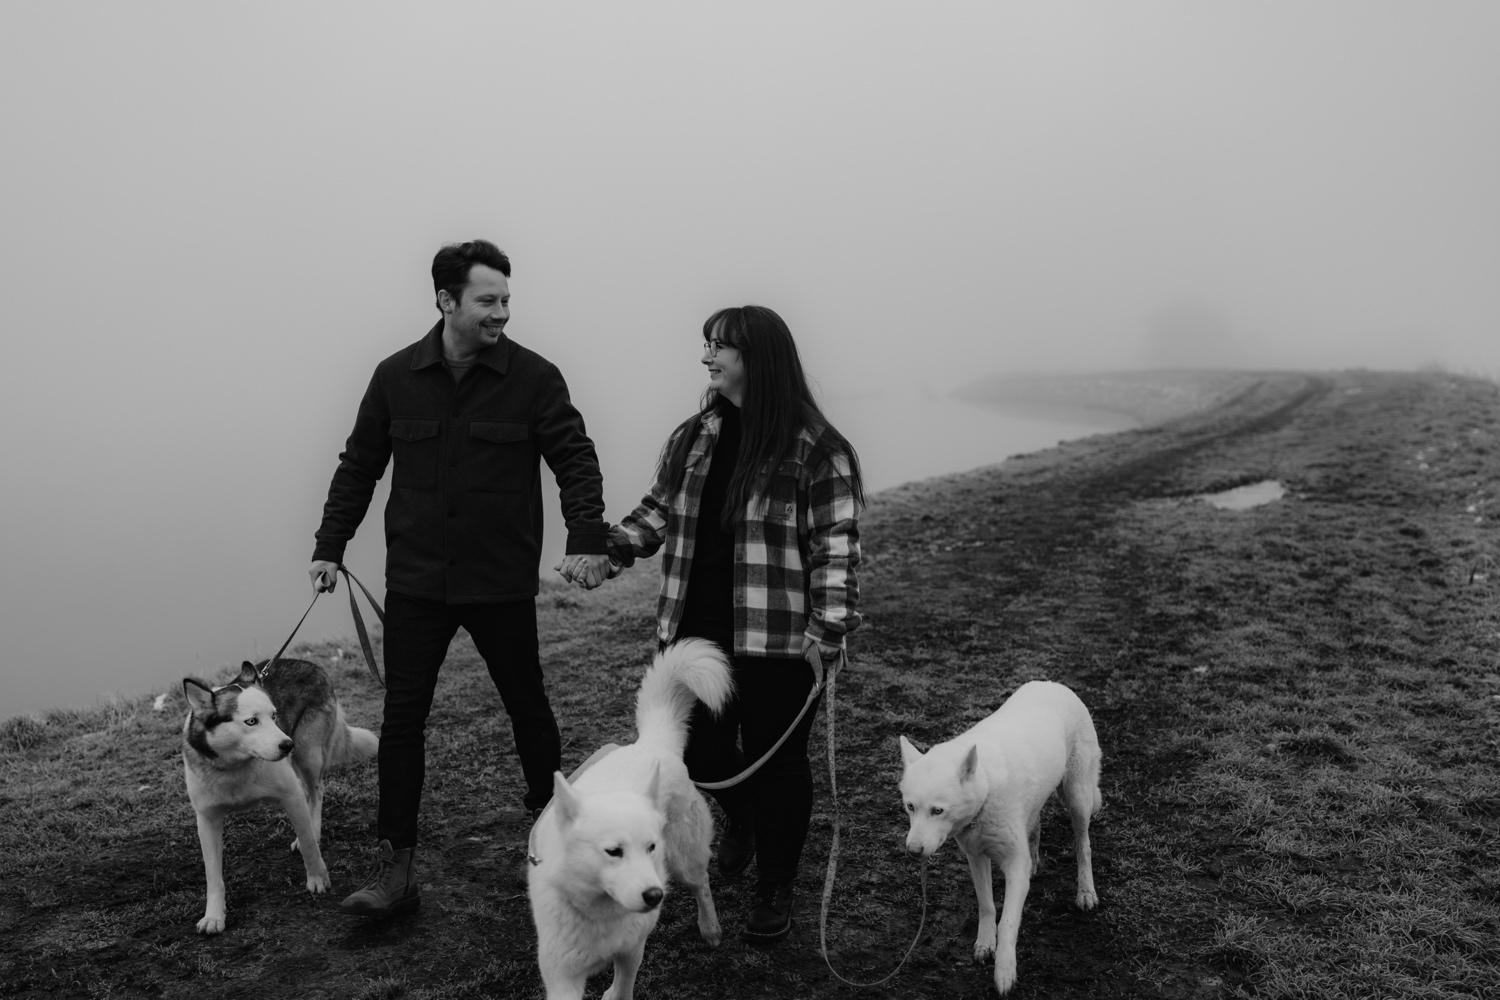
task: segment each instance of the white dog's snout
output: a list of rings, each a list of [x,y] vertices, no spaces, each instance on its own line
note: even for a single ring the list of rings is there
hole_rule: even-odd
[[[927,857],[933,855],[941,847],[947,836],[946,831],[934,836],[934,831],[924,823],[919,827],[915,825],[910,829],[905,843],[907,852],[915,857]]]
[[[642,899],[648,909],[653,909],[659,905],[664,897],[664,892],[661,888],[653,887],[647,889],[642,892]]]
[[[909,854],[917,858],[927,857],[935,853],[938,845],[929,845],[924,843],[919,840],[908,840],[906,847]]]

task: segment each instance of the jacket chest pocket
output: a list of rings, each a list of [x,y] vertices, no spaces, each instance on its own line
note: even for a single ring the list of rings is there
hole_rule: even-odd
[[[794,476],[779,474],[771,478],[768,485],[765,510],[762,515],[767,523],[782,525],[795,530],[798,523],[797,504],[797,480]]]
[[[393,462],[392,487],[403,489],[434,490],[438,487],[440,452],[439,421],[435,419],[413,418],[393,418],[390,423]]]
[[[475,492],[512,493],[529,489],[536,464],[530,438],[529,425],[525,423],[496,421],[472,421],[469,426],[470,439],[467,443],[466,461],[468,489]]]

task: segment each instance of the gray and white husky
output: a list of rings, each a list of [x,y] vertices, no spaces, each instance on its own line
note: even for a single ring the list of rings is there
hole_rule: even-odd
[[[184,678],[183,689],[191,710],[184,724],[182,745],[187,791],[196,816],[207,881],[206,909],[196,928],[202,934],[218,934],[225,928],[225,891],[222,873],[224,816],[260,803],[277,803],[287,812],[297,837],[290,846],[302,854],[309,892],[324,893],[331,884],[319,847],[325,772],[342,764],[374,756],[379,740],[370,730],[348,726],[325,668],[305,660],[280,660],[269,669],[246,661],[234,682],[215,688],[195,678]]]

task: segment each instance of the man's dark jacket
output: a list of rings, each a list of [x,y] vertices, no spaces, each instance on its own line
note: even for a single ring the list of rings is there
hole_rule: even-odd
[[[408,595],[451,603],[497,602],[535,597],[537,590],[543,521],[539,459],[545,458],[559,485],[569,555],[607,552],[601,478],[594,447],[557,366],[505,337],[479,353],[476,363],[457,384],[443,362],[440,321],[424,338],[382,361],[374,373],[331,484],[312,559],[339,562],[370,504],[377,481],[394,456],[390,497],[385,511],[387,589]]]

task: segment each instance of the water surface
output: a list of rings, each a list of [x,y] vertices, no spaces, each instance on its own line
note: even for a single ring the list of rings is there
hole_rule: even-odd
[[[279,647],[312,597],[304,570],[335,455],[318,452],[303,459],[307,472],[281,482],[207,451],[191,463],[164,464],[143,474],[117,476],[68,503],[33,508],[5,538],[0,561],[0,634],[5,638],[4,669],[0,671],[0,718],[66,705],[88,705],[111,693],[130,695],[176,689],[184,675],[211,675],[224,664],[269,655]],[[939,395],[910,390],[827,398],[825,411],[858,450],[871,492],[918,479],[970,469],[1101,431],[1097,416],[1074,422],[1006,413]],[[660,442],[642,437],[605,456],[608,515],[614,521],[630,510],[649,481]],[[387,491],[383,480],[359,533],[346,554],[346,563],[383,600],[381,515]],[[353,635],[343,586],[335,596],[320,598],[298,637],[317,638]],[[549,488],[542,569],[545,577],[564,551],[556,488]]]

